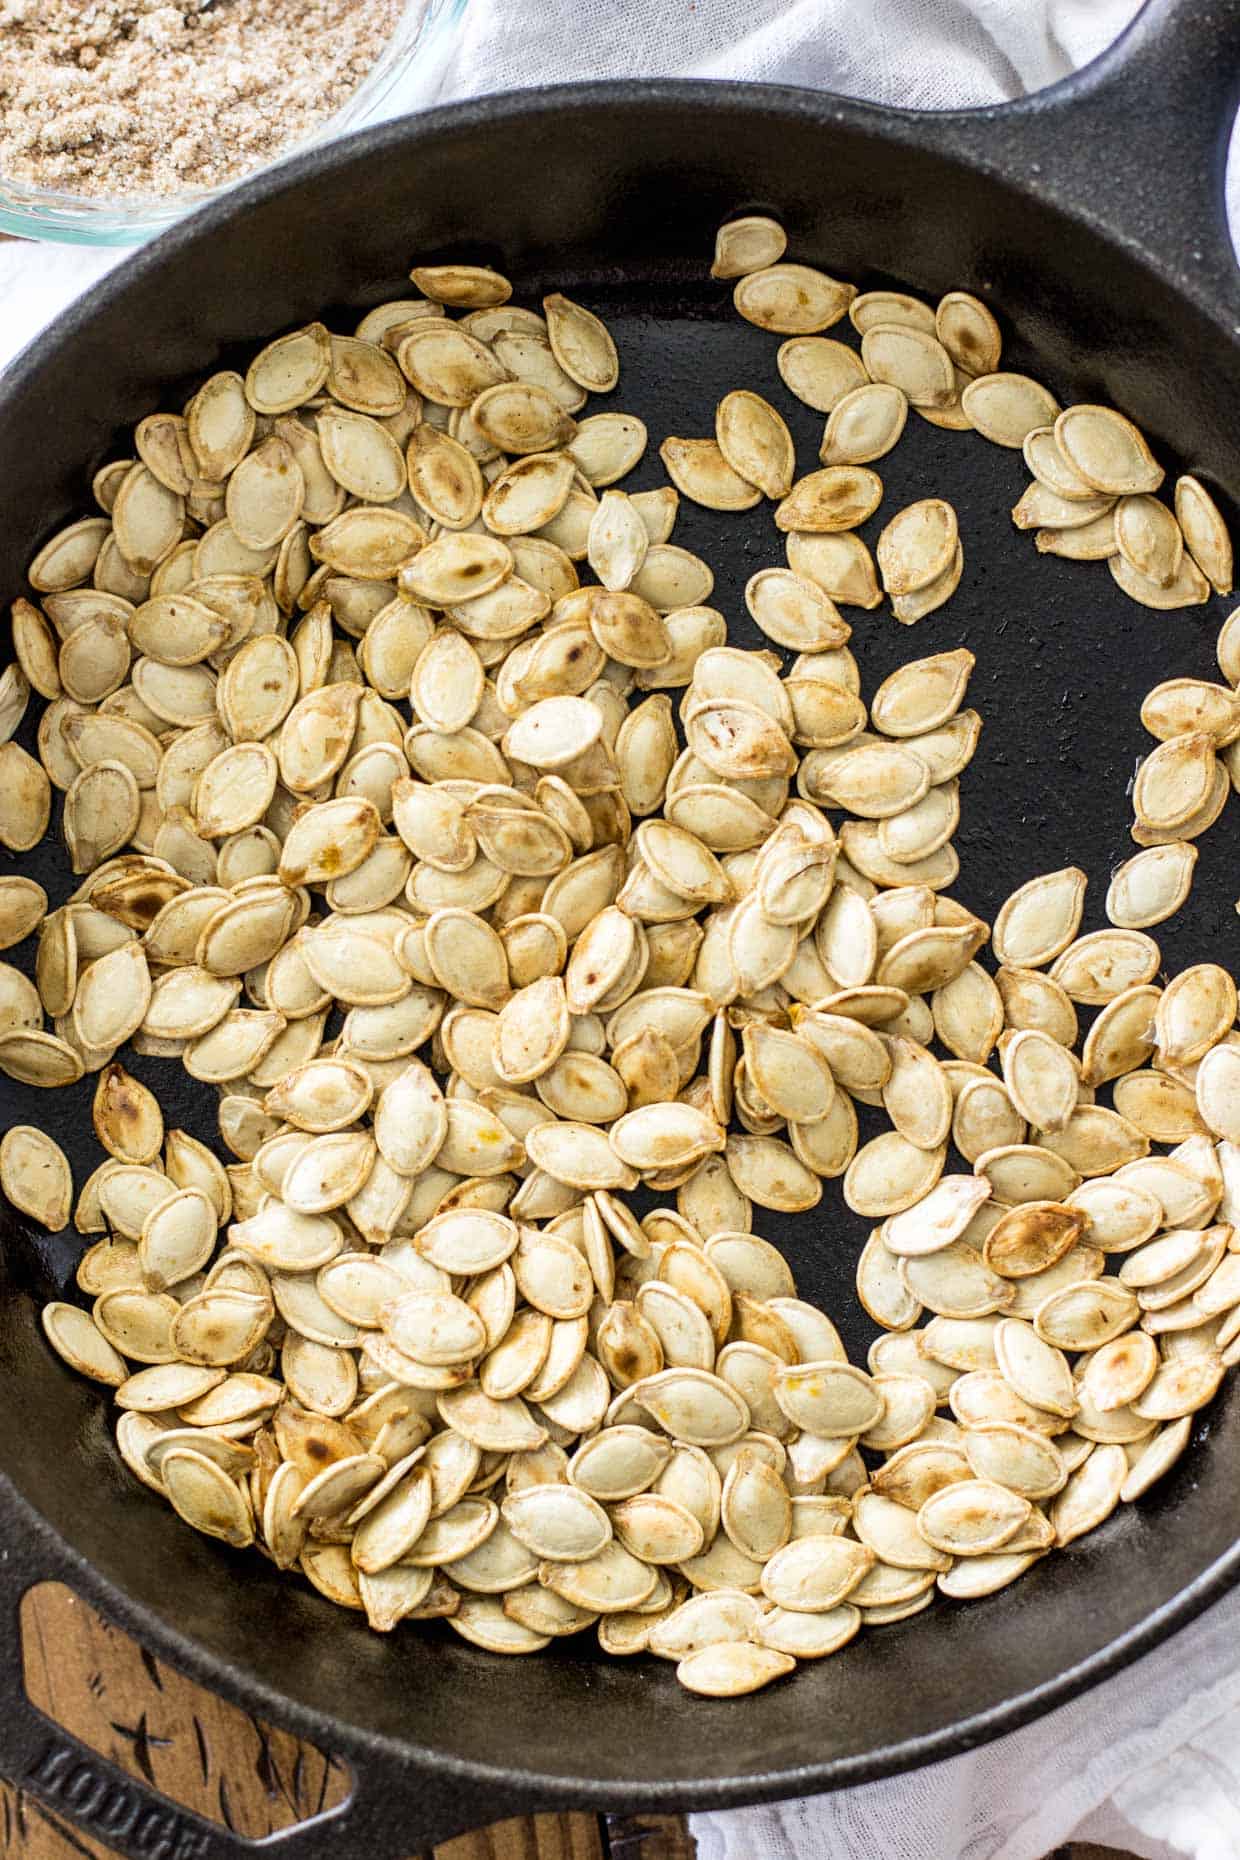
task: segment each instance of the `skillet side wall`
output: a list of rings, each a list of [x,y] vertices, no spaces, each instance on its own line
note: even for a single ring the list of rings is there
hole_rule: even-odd
[[[134,421],[246,346],[330,306],[359,308],[402,290],[415,254],[489,256],[514,275],[522,302],[560,285],[614,319],[623,365],[615,404],[646,416],[653,433],[709,431],[709,410],[726,386],[754,385],[787,407],[774,370],[775,339],[736,324],[725,289],[702,280],[718,219],[748,205],[779,211],[794,255],[864,283],[893,278],[932,296],[952,286],[978,290],[1017,334],[1009,349],[1064,393],[1114,401],[1143,425],[1170,468],[1179,454],[1233,497],[1240,489],[1240,369],[1235,341],[1138,263],[1012,187],[936,157],[932,119],[883,134],[877,112],[725,89],[708,101],[574,99],[544,115],[530,98],[383,129],[290,167],[285,185],[265,180],[152,247],[46,335],[0,389],[0,596],[21,593],[28,556],[55,524],[88,507],[90,472]],[[328,1748],[332,1718],[446,1759],[500,1767],[523,1779],[571,1779],[555,1792],[650,1803],[663,1785],[679,1804],[791,1793],[946,1755],[1034,1711],[1032,1696],[1171,1604],[1234,1547],[1240,1399],[1232,1389],[1213,1407],[1184,1463],[1152,1496],[997,1598],[878,1632],[786,1685],[726,1707],[686,1699],[663,1666],[607,1663],[574,1648],[507,1663],[440,1636],[375,1637],[254,1557],[235,1557],[191,1533],[118,1465],[102,1396],[56,1363],[37,1332],[36,1301],[70,1276],[80,1247],[12,1232],[0,1290],[0,1390],[6,1406],[0,1465],[18,1490],[128,1604],[127,1620],[176,1656],[179,1635],[199,1644],[198,1676],[248,1698],[283,1695]],[[1125,786],[1143,739],[1136,704],[1157,677],[1215,674],[1211,646],[1224,605],[1159,616],[1126,603],[1104,569],[1044,561],[1003,515],[1024,482],[1019,459],[965,435],[939,434],[910,417],[911,445],[877,467],[889,487],[878,524],[910,498],[941,490],[961,508],[967,582],[957,599],[910,637],[885,614],[850,611],[866,692],[903,660],[965,642],[980,657],[971,695],[991,731],[965,784],[961,897],[990,916],[1013,883],[1074,858],[1092,869],[1091,928],[1099,926],[1108,865],[1127,854]],[[786,1245],[805,1292],[845,1319],[854,1311],[851,1269],[865,1231],[829,1183],[817,1212],[794,1219],[755,1215],[755,1229]],[[1191,911],[1159,935],[1169,965],[1236,954],[1234,807],[1205,842]],[[746,575],[783,553],[740,543],[757,525],[684,507],[675,537],[719,566],[716,596],[740,644],[757,644],[738,597]],[[89,1080],[69,1094],[0,1087],[2,1121],[44,1123],[70,1150],[78,1186],[99,1156],[88,1135]],[[135,1066],[163,1096],[170,1121],[207,1134],[209,1123],[175,1066]],[[43,847],[31,861],[3,862],[67,889],[62,855]],[[822,421],[802,409],[792,415],[801,470],[811,466]],[[663,476],[648,457],[638,484]]]

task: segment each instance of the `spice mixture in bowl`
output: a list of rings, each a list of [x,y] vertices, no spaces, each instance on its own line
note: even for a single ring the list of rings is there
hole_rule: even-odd
[[[29,235],[118,244],[146,237],[201,200],[302,146],[427,99],[444,60],[449,27],[465,6],[460,0],[271,0],[0,0],[0,227]]]

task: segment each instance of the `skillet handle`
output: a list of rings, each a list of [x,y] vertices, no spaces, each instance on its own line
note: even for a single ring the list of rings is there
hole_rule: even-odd
[[[1240,98],[1240,0],[1148,0],[1123,34],[1090,65],[1044,90],[1012,102],[930,118],[942,147],[1003,175],[1149,255],[1176,287],[1212,314],[1240,325],[1240,275],[1228,228],[1224,186],[1228,145]]]
[[[23,1684],[20,1608],[24,1591],[45,1580],[59,1579],[78,1592],[91,1588],[78,1564],[49,1531],[20,1531],[0,1543],[0,1673],[7,1676],[0,1708],[0,1775],[62,1820],[130,1860],[340,1860],[341,1855],[372,1856],[374,1860],[426,1850],[444,1840],[492,1821],[566,1804],[531,1798],[505,1779],[484,1783],[441,1766],[424,1768],[395,1751],[387,1758],[345,1736],[328,1754],[348,1766],[352,1788],[342,1806],[254,1841],[181,1806],[51,1721],[30,1702]],[[293,1723],[286,1728],[301,1736],[306,1728]],[[103,1599],[91,1594],[92,1607]]]

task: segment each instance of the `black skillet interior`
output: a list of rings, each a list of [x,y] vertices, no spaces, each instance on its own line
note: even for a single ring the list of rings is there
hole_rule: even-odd
[[[770,207],[789,229],[790,253],[870,286],[894,281],[933,296],[952,285],[980,290],[1003,320],[1006,366],[1027,366],[1065,397],[1108,399],[1136,415],[1171,472],[1191,464],[1235,502],[1240,490],[1240,372],[1236,342],[1148,265],[999,178],[965,171],[911,120],[786,93],[667,86],[503,100],[371,133],[161,240],[51,332],[13,374],[0,396],[0,594],[17,594],[32,547],[56,524],[87,506],[90,475],[137,418],[273,331],[320,312],[347,330],[362,307],[399,292],[415,255],[485,256],[513,274],[521,302],[560,285],[605,315],[621,346],[622,378],[613,403],[646,419],[653,442],[631,485],[659,483],[658,438],[710,432],[715,400],[740,384],[768,394],[790,420],[802,471],[814,465],[822,422],[781,388],[773,338],[737,320],[726,288],[703,276],[716,222],[739,207]],[[434,1627],[379,1638],[255,1556],[235,1556],[193,1535],[118,1463],[104,1401],[51,1358],[37,1331],[37,1302],[70,1283],[79,1242],[31,1235],[7,1227],[0,1327],[1,1465],[13,1489],[14,1582],[66,1569],[112,1613],[201,1677],[368,1767],[378,1761],[415,1799],[403,1844],[539,1800],[631,1807],[740,1801],[843,1783],[947,1754],[1011,1726],[1154,1640],[1234,1576],[1240,1397],[1230,1390],[1196,1426],[1193,1449],[1154,1493],[998,1597],[873,1633],[787,1684],[727,1707],[689,1701],[657,1661],[605,1662],[586,1636],[526,1662],[495,1660]],[[1152,682],[1180,674],[1214,675],[1213,640],[1227,603],[1162,615],[1129,603],[1104,568],[1039,557],[1006,515],[1025,481],[1019,456],[912,418],[902,444],[879,466],[886,496],[867,538],[903,503],[934,492],[957,506],[966,557],[960,592],[911,634],[884,612],[850,612],[866,694],[908,657],[966,644],[978,657],[969,698],[986,720],[979,754],[963,782],[960,898],[987,917],[1024,877],[1075,861],[1092,874],[1085,929],[1099,927],[1108,872],[1131,851],[1126,791],[1144,739],[1137,708]],[[787,1251],[803,1294],[832,1311],[858,1357],[873,1331],[854,1304],[853,1265],[866,1231],[829,1182],[816,1212],[754,1223]],[[1158,933],[1168,971],[1211,955],[1236,962],[1236,822],[1230,809],[1204,843],[1190,907]],[[740,598],[746,577],[783,557],[768,511],[722,516],[684,503],[674,539],[707,557],[735,641],[759,645]],[[45,1123],[69,1151],[79,1183],[100,1157],[89,1131],[89,1080],[71,1092],[46,1095],[4,1084],[3,1120]],[[209,1137],[213,1106],[173,1063],[132,1060],[175,1122]],[[17,868],[64,894],[68,870],[51,840]],[[391,1832],[378,1808],[369,1824],[375,1849]],[[31,1510],[52,1526],[29,1550]]]

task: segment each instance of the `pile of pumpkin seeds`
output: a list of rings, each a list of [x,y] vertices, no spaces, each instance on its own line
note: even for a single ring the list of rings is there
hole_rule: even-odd
[[[1224,541],[1201,486],[1181,480],[1175,553],[1145,446],[1118,414],[1058,406],[1037,382],[1001,371],[998,325],[975,297],[866,293],[784,258],[783,231],[756,217],[721,228],[713,274],[735,279],[738,311],[778,335],[784,383],[828,417],[819,469],[802,478],[779,411],[745,389],[724,396],[713,437],[663,441],[671,487],[617,490],[647,446],[640,420],[586,403],[618,383],[617,350],[600,320],[561,294],[519,309],[504,278],[473,265],[415,267],[416,295],[372,309],[349,337],[310,324],[135,429],[134,452],[96,475],[99,508],[43,547],[12,617],[16,659],[0,680],[0,841],[19,853],[42,839],[55,786],[79,888],[56,909],[30,878],[0,878],[2,946],[38,935],[35,982],[0,964],[0,1069],[46,1087],[97,1074],[93,1124],[106,1157],[77,1194],[58,1144],[23,1125],[0,1142],[0,1186],[29,1218],[88,1237],[76,1281],[91,1305],[48,1304],[45,1333],[68,1364],[114,1390],[124,1462],[195,1529],[266,1556],[381,1630],[435,1616],[484,1649],[521,1654],[591,1628],[608,1653],[669,1658],[691,1691],[743,1694],[935,1600],[989,1595],[1144,1491],[1173,1463],[1240,1346],[1240,1044],[1235,981],[1207,962],[1162,985],[1150,926],[1180,906],[1240,721],[1240,630],[1224,628],[1226,686],[1159,686],[1143,718],[1161,742],[1136,783],[1139,853],[1111,880],[1108,930],[1080,935],[1087,876],[1074,868],[1033,877],[985,924],[953,899],[960,781],[980,738],[964,649],[909,661],[865,700],[841,605],[878,606],[911,624],[945,603],[963,572],[955,511],[931,496],[892,517],[872,557],[855,530],[883,496],[873,464],[917,416],[1024,448],[1036,481],[1017,508],[1044,547],[1105,555],[1130,593],[1223,581]],[[857,1264],[857,1294],[882,1331],[862,1369],[754,1223],[815,1206],[831,1179],[874,1228]],[[681,492],[717,509],[772,503],[789,562],[753,575],[746,606],[777,652],[730,648],[707,564],[669,541]],[[115,1054],[128,1042],[217,1088],[221,1155],[178,1128]],[[32,688],[45,700],[35,760],[12,740]],[[882,1106],[891,1128],[860,1146],[855,1104]],[[625,1197],[640,1185],[668,1198],[639,1219]],[[861,353],[820,333],[849,314]],[[945,1174],[950,1143],[973,1173]],[[1077,1006],[1101,1009],[1082,1042]]]
[[[1158,611],[1191,606],[1233,591],[1233,549],[1225,523],[1207,488],[1192,474],[1177,479],[1171,505],[1157,499],[1166,477],[1139,428],[1115,409],[1087,403],[1061,408],[1047,388],[1024,374],[1001,370],[1002,333],[990,309],[967,292],[949,292],[936,307],[894,289],[863,293],[808,266],[783,263],[784,234],[775,223],[756,216],[721,227],[712,276],[737,279],[734,304],[742,317],[786,336],[777,356],[780,375],[795,397],[828,416],[820,453],[823,468],[794,484],[791,439],[778,412],[752,393],[730,393],[718,408],[716,441],[672,439],[661,450],[670,476],[684,494],[717,509],[747,509],[765,495],[782,499],[775,513],[792,570],[840,604],[877,607],[887,592],[895,618],[910,625],[942,605],[958,586],[964,564],[954,510],[941,498],[921,499],[886,524],[873,556],[854,530],[882,501],[882,479],[866,468],[897,445],[910,410],[939,427],[977,432],[996,445],[1021,450],[1032,480],[1010,513],[1017,528],[1032,531],[1038,551],[1081,562],[1106,561],[1118,586],[1134,601]],[[1160,683],[1142,706],[1142,723],[1159,742],[1134,794],[1133,838],[1149,855],[1136,854],[1108,895],[1108,917],[1119,927],[1144,928],[1175,913],[1189,893],[1196,856],[1192,842],[1216,821],[1232,788],[1240,787],[1240,615],[1237,609],[1219,632],[1217,655],[1225,683],[1185,677]],[[861,336],[860,351],[820,333],[846,316]]]

